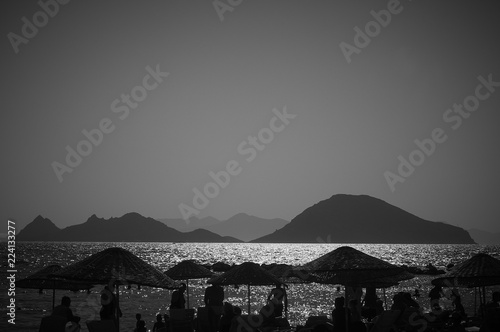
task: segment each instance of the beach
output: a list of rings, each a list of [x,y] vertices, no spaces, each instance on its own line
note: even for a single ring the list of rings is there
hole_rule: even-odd
[[[18,272],[18,278],[22,278],[50,264],[68,265],[109,247],[119,246],[129,250],[149,263],[164,271],[185,259],[193,259],[202,264],[211,264],[221,261],[231,265],[251,261],[261,264],[282,263],[296,265],[303,264],[341,246],[341,244],[322,243],[308,244],[257,244],[239,243],[235,244],[205,243],[129,243],[19,242],[18,247]],[[460,245],[396,245],[374,244],[348,244],[359,250],[397,265],[424,266],[430,263],[443,270],[449,263],[456,264],[479,252],[485,252],[499,258],[500,246]],[[139,290],[136,284],[129,287],[120,286],[120,307],[124,315],[120,321],[121,331],[132,331],[135,326],[135,313],[141,313],[147,327],[151,330],[156,313],[166,314],[172,291],[142,286]],[[339,292],[336,285],[311,284],[289,284],[287,290],[289,301],[289,320],[292,326],[303,324],[309,315],[331,315],[335,297],[344,295],[342,286]],[[52,302],[52,290],[45,290],[40,295],[37,290],[18,288],[16,292],[16,302],[17,306],[15,331],[37,331],[41,318],[50,313]],[[82,318],[82,322],[99,318],[100,303],[99,294],[104,285],[96,285],[88,295],[86,291],[76,292],[56,290],[56,306],[64,295],[70,296],[72,300],[71,307],[74,313]],[[399,291],[406,291],[413,294],[415,289],[419,289],[421,296],[415,299],[425,311],[429,311],[429,300],[427,295],[431,287],[431,280],[438,276],[418,275],[415,278],[401,282],[398,286],[388,288],[384,291],[388,307],[392,304],[392,296]],[[224,286],[225,300],[247,311],[247,287],[241,284],[240,287]],[[203,296],[207,279],[189,280],[189,301],[192,308],[203,306]],[[251,286],[251,310],[255,313],[265,304],[265,300],[272,286]],[[459,290],[468,315],[474,314],[474,289],[461,288]],[[444,292],[448,297],[441,300],[444,309],[451,307],[450,290],[445,288]],[[377,295],[384,300],[384,292],[379,288]],[[500,287],[487,287],[488,294]],[[82,323],[82,331],[87,331],[86,324]]]

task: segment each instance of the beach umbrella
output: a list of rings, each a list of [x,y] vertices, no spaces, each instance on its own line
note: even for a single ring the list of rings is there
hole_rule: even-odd
[[[114,248],[109,248],[94,254],[80,261],[68,266],[53,274],[55,276],[71,280],[76,280],[89,282],[95,284],[104,284],[116,288],[116,296],[117,304],[119,301],[119,286],[136,284],[140,286],[146,286],[170,289],[178,288],[178,285],[169,277],[153,266],[149,264],[125,249],[116,247]],[[119,330],[119,320],[117,316],[117,330]]]
[[[175,280],[186,280],[187,304],[189,310],[189,279],[193,279],[208,278],[214,276],[213,272],[191,260],[186,260],[177,264],[165,272],[166,275]]]
[[[447,287],[466,287],[470,288],[475,287],[479,287],[480,301],[484,306],[486,300],[485,287],[487,286],[500,285],[500,260],[497,259],[485,253],[479,253],[459,264],[455,265],[451,270],[441,277],[433,279],[431,283],[436,286]],[[483,293],[481,296],[481,288]]]
[[[218,276],[216,276],[208,280],[208,283],[222,285],[241,285],[239,284],[247,285],[248,307],[248,314],[250,314],[250,285],[258,286],[282,284],[282,281],[272,274],[257,264],[252,262],[246,262],[233,267],[228,271]]]
[[[339,284],[356,287],[363,287],[368,282],[377,280],[382,281],[386,278],[390,277],[397,281],[398,277],[406,279],[413,275],[406,273],[404,269],[350,247],[346,246],[342,246],[302,266],[301,269],[312,272],[319,278],[318,282],[322,283]]]
[[[300,267],[307,271],[313,272],[317,277],[317,282],[327,284],[339,284],[352,287],[372,287],[375,285],[386,287],[402,280],[413,278],[413,275],[409,274],[402,268],[367,254],[348,246],[342,246]],[[345,303],[348,304],[347,288]],[[346,322],[348,319],[346,309]]]
[[[16,287],[21,288],[33,289],[37,289],[41,291],[44,289],[53,289],[52,304],[52,310],[55,305],[55,290],[68,290],[72,291],[85,290],[89,290],[94,286],[87,282],[72,281],[54,277],[50,275],[62,269],[61,265],[50,265],[32,274],[27,277],[16,282]]]

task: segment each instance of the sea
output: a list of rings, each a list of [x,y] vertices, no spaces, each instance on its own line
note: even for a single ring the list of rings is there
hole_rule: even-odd
[[[275,244],[240,243],[181,243],[161,242],[135,243],[55,242],[17,242],[15,250],[16,260],[15,280],[19,280],[51,264],[68,265],[110,247],[123,247],[164,272],[182,260],[191,259],[203,264],[222,262],[232,265],[250,261],[261,264],[282,263],[294,265],[301,265],[341,246],[347,245],[393,264],[424,267],[429,263],[445,271],[447,264],[457,264],[482,251],[500,259],[500,245],[400,244],[345,244],[323,243]],[[7,249],[2,245],[2,252],[1,289],[2,317],[0,323],[0,331],[37,331],[42,317],[51,313],[52,303],[52,290],[45,290],[40,294],[38,290],[15,288],[15,296],[8,296]],[[287,290],[289,305],[289,320],[292,326],[303,325],[309,316],[326,315],[330,317],[335,298],[345,294],[342,286],[310,283],[306,284],[289,284]],[[141,313],[148,329],[152,329],[157,312],[163,314],[167,312],[172,290],[133,286],[129,289],[120,286],[120,307],[123,313],[120,323],[120,331],[134,331],[136,313]],[[103,286],[98,285],[89,292],[84,291],[76,292],[56,290],[56,306],[65,294],[72,299],[71,307],[74,314],[81,317],[82,331],[88,331],[84,321],[99,319],[100,301],[99,294]],[[427,295],[431,287],[431,282],[436,276],[418,275],[413,279],[401,282],[398,286],[377,290],[377,294],[390,308],[393,294],[402,291],[414,293],[417,288],[421,296],[415,298],[424,310],[429,311],[429,300]],[[224,286],[225,300],[242,308],[243,313],[247,313],[247,286],[240,285]],[[191,309],[203,306],[204,289],[208,286],[205,279],[189,280],[189,302]],[[265,304],[265,300],[272,286],[251,286],[251,312],[256,313]],[[479,298],[474,288],[461,288],[459,291],[468,314],[473,315]],[[8,310],[6,306],[12,298],[16,299],[15,324],[8,323]],[[441,303],[444,308],[451,308],[450,289],[445,289],[445,296]],[[489,300],[493,291],[500,290],[500,286],[486,288]]]

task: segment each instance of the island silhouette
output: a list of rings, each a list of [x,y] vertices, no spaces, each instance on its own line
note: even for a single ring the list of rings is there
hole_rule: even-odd
[[[18,234],[18,241],[71,241],[110,242],[239,242],[248,241],[256,243],[319,243],[323,242],[340,243],[387,243],[410,244],[475,244],[467,230],[442,222],[436,222],[425,220],[377,198],[366,195],[355,195],[337,194],[306,209],[288,223],[282,219],[264,219],[240,213],[225,221],[218,221],[211,217],[195,220],[192,225],[181,219],[164,219],[160,221],[132,212],[116,218],[105,219],[92,215],[86,222],[61,229],[48,219],[38,216]],[[168,225],[179,227],[183,232]],[[255,238],[257,234],[268,234]],[[250,232],[253,228],[259,230]]]

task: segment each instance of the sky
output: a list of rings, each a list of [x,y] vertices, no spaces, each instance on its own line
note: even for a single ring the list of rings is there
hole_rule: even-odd
[[[368,194],[425,219],[464,227],[500,232],[498,212],[500,117],[500,60],[498,1],[294,1],[290,0],[150,1],[5,1],[1,2],[1,89],[3,103],[0,122],[2,191],[0,218],[14,220],[19,231],[40,214],[62,228],[83,222],[93,214],[106,219],[134,211],[153,218],[215,217],[222,220],[241,212],[265,218],[291,219],[310,206],[335,194]]]

